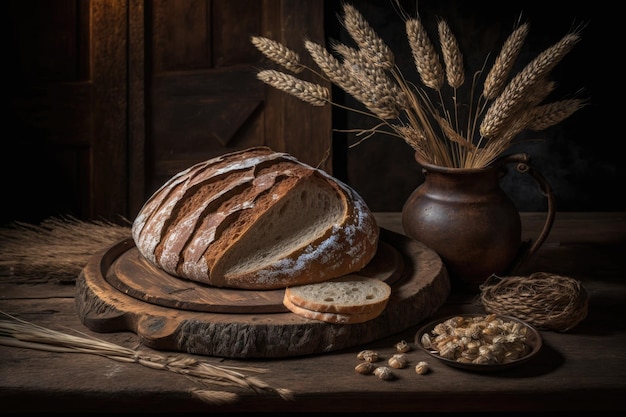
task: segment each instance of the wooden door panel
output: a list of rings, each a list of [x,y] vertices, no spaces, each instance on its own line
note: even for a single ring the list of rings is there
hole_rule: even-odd
[[[259,61],[249,40],[249,34],[261,32],[261,3],[257,1],[228,0],[200,1],[154,1],[151,12],[152,30],[148,35],[154,48],[149,107],[151,130],[147,139],[148,151],[148,176],[147,193],[151,193],[172,175],[200,161],[243,147],[262,145],[264,141],[259,109],[264,100],[265,88],[256,78],[252,63]]]
[[[200,161],[222,154],[228,149],[254,146],[263,144],[263,131],[258,110],[264,99],[264,87],[256,80],[249,65],[199,71],[165,73],[155,77],[152,84],[152,94],[154,98],[151,109],[153,124],[151,147],[153,158],[153,182],[148,186],[153,191],[174,174]]]
[[[263,35],[291,44],[306,56],[302,41],[308,35],[323,43],[323,1],[296,2],[288,0],[229,0],[175,1],[155,0],[149,4],[146,44],[152,46],[151,54],[147,57],[148,89],[147,119],[149,126],[146,142],[146,198],[174,174],[200,161],[229,152],[253,146],[266,145],[278,151],[289,152],[305,162],[318,165],[330,148],[330,108],[315,108],[283,93],[273,91],[256,78],[256,71],[267,64],[262,54],[250,43],[250,35]],[[324,166],[330,172],[330,163]],[[308,33],[309,26],[314,32]]]
[[[333,173],[332,160],[332,110],[330,105],[322,107],[313,106],[287,94],[267,86],[264,107],[265,143],[277,150],[290,153],[302,161],[313,166],[318,166],[330,173]],[[280,42],[300,55],[301,62],[311,68],[317,68],[304,45],[305,38],[325,46],[326,40],[324,26],[324,0],[263,0],[263,28],[262,35]],[[304,71],[297,77],[331,88],[331,84]],[[269,67],[268,60],[261,60],[255,66]]]
[[[152,49],[152,56],[146,56],[150,60],[152,71],[155,75],[167,71],[188,70],[199,68],[208,68],[211,64],[210,41],[210,18],[211,2],[206,0],[148,0],[146,4],[147,18],[146,26],[147,30],[146,46]]]
[[[213,0],[212,4],[213,8],[212,31],[211,29],[212,39],[213,66],[217,68],[258,62],[259,58],[251,44],[249,36],[260,33],[261,27],[261,18],[263,14],[263,2],[258,0],[251,1],[241,0]]]
[[[187,95],[174,94],[181,91],[174,87],[182,77],[188,80],[193,77],[178,76],[174,79],[166,76],[160,77],[154,82],[153,93],[162,100],[154,103],[152,108],[154,120],[154,145],[157,159],[166,158],[169,153],[191,153],[200,151],[207,146],[207,142],[217,142],[216,145],[227,146],[238,129],[254,112],[262,104],[264,89],[255,83],[251,84],[240,74],[231,71],[226,78],[228,83],[239,86],[237,90],[230,88],[225,92],[218,89],[203,89],[204,86],[216,87],[222,84],[215,83],[215,74],[199,77],[198,92]],[[177,137],[181,140],[169,142],[168,137]],[[184,132],[184,137],[180,136],[180,131]]]

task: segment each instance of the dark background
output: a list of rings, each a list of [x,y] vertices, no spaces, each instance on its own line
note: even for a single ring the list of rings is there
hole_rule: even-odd
[[[437,24],[439,19],[445,19],[459,42],[467,70],[473,72],[479,70],[490,53],[492,62],[519,19],[530,23],[530,30],[513,73],[517,72],[544,50],[560,40],[566,33],[580,28],[582,38],[551,73],[551,79],[557,82],[557,88],[548,101],[576,98],[588,98],[588,105],[558,125],[543,131],[520,135],[521,143],[511,149],[510,153],[523,152],[531,154],[533,167],[543,175],[552,187],[559,211],[606,211],[626,209],[626,204],[621,195],[626,176],[622,168],[624,132],[620,127],[623,83],[620,79],[621,68],[617,61],[617,49],[623,49],[617,10],[607,2],[503,1],[420,0],[400,2],[407,12],[415,16],[416,6],[433,42],[437,42]],[[415,163],[411,148],[398,139],[383,135],[379,135],[345,151],[346,171],[336,170],[337,176],[343,176],[368,202],[374,211],[398,211],[409,194],[422,180],[419,166]],[[416,76],[403,22],[389,0],[370,0],[352,2],[395,53],[397,62],[406,77]],[[522,211],[544,211],[547,203],[530,176],[509,172],[501,184]],[[370,127],[372,120],[339,111],[334,120],[335,126],[344,123],[347,128]],[[352,40],[338,24],[332,25],[332,17],[337,21],[337,13],[328,19],[329,34],[348,44]],[[335,134],[336,143],[354,144],[357,140],[354,135]],[[358,105],[349,97],[334,96],[350,105]],[[338,145],[336,153],[340,156],[342,147]],[[376,177],[367,174],[373,171],[379,173]],[[466,84],[472,78],[466,74]]]

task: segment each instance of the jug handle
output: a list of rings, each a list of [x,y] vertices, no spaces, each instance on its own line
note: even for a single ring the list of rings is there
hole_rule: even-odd
[[[513,163],[517,163],[516,168],[518,172],[531,175],[538,184],[541,192],[547,199],[548,206],[546,218],[542,229],[540,233],[528,250],[521,249],[520,253],[509,269],[509,273],[513,273],[518,268],[539,249],[546,239],[550,232],[554,221],[556,209],[556,204],[554,195],[550,186],[546,179],[535,169],[531,166],[531,155],[524,153],[518,153],[504,156],[498,161],[503,165]]]

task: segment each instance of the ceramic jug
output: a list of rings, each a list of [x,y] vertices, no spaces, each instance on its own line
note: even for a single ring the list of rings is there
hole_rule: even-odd
[[[529,154],[518,153],[501,157],[487,167],[481,168],[448,168],[417,161],[421,166],[425,181],[416,188],[404,204],[402,211],[402,223],[406,235],[424,244],[436,252],[442,259],[450,276],[453,290],[465,291],[477,291],[482,283],[493,274],[503,276],[511,273],[538,250],[550,232],[555,214],[555,200],[551,188],[543,176],[531,166]],[[514,203],[500,186],[500,181],[507,172],[507,166],[514,163],[518,172],[531,175],[536,181],[548,201],[548,211],[543,229],[536,239],[523,242],[520,214]]]

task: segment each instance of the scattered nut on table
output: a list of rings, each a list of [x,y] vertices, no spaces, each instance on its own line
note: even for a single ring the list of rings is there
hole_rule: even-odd
[[[372,350],[363,350],[357,354],[357,358],[369,362],[376,362],[379,360],[379,356],[377,352]]]
[[[415,367],[415,370],[417,374],[423,375],[429,372],[429,365],[428,363],[424,361],[419,361]]]
[[[379,366],[381,367],[378,367],[374,370],[374,374],[378,377],[383,380],[390,380],[394,379],[394,375],[392,371],[389,367],[383,366]]]
[[[369,362],[365,361],[367,362],[362,362],[356,365],[355,370],[356,372],[360,374],[367,375],[372,374],[376,368],[376,367],[373,363]]]
[[[389,357],[388,364],[393,368],[400,369],[406,367],[407,363],[406,355],[403,353],[397,353],[399,354],[394,354],[390,359]]]
[[[396,343],[394,347],[398,353],[405,353],[410,351],[411,349],[410,345],[404,340],[399,341],[401,342]]]

